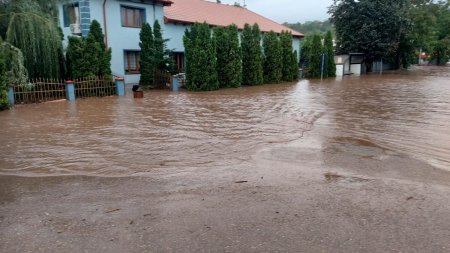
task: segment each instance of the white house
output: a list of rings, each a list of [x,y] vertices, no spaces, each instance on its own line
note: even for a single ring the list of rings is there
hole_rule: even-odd
[[[284,30],[291,31],[294,37],[293,48],[299,52],[300,42],[302,34],[253,12],[245,8],[211,2],[203,0],[60,0],[60,22],[65,36],[84,36],[88,34],[91,21],[95,19],[100,23],[104,30],[105,42],[112,50],[112,56],[111,67],[114,75],[124,76],[127,83],[137,83],[140,77],[139,72],[139,34],[143,23],[147,22],[151,24],[157,19],[162,26],[164,38],[169,39],[167,47],[174,51],[174,57],[178,68],[182,69],[184,65],[184,55],[183,36],[186,28],[197,22],[205,22],[212,26],[227,26],[234,23],[242,30],[246,23],[251,24],[258,23],[262,32],[268,32],[272,30],[278,33]]]

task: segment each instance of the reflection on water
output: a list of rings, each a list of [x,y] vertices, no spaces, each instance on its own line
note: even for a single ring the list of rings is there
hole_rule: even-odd
[[[145,94],[145,100],[134,100],[130,97],[121,98],[117,97],[79,100],[74,103],[65,101],[35,105],[19,106],[12,110],[0,113],[0,174],[45,175],[78,174],[117,176],[149,172],[155,169],[179,169],[196,167],[233,166],[249,159],[258,148],[276,143],[283,143],[301,138],[305,132],[315,128],[325,129],[323,138],[348,137],[364,140],[414,156],[443,168],[450,168],[450,68],[426,67],[413,71],[361,77],[346,77],[341,80],[316,81],[225,90],[206,93],[182,93],[176,94],[166,91],[153,91]]]

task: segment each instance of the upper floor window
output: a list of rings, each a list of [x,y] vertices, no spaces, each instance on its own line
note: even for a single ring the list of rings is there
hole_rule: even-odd
[[[121,14],[122,26],[127,27],[141,28],[143,24],[145,21],[145,11],[144,9],[136,8],[133,7],[121,6]]]
[[[79,24],[80,24],[80,11],[78,2],[74,2],[76,3],[72,3],[63,5],[63,9],[64,25],[66,27],[70,27],[70,25]]]

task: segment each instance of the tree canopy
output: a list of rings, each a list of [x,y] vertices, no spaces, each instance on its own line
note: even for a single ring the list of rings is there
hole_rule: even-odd
[[[444,64],[448,61],[450,53],[450,11],[448,1],[416,0],[362,0],[358,1],[352,0],[335,0],[329,11],[331,18],[336,30],[337,53],[359,52],[364,53],[368,62],[382,58],[397,65],[407,67],[409,63],[417,62],[419,50],[425,48],[438,63]]]
[[[2,20],[0,29],[1,35],[6,37],[7,42],[21,50],[24,56],[24,62],[29,74],[30,78],[39,77],[46,77],[59,78],[63,76],[65,71],[64,66],[64,59],[62,47],[62,40],[61,31],[58,25],[57,14],[57,8],[54,1],[28,1],[12,0],[5,3],[0,6],[0,15]]]

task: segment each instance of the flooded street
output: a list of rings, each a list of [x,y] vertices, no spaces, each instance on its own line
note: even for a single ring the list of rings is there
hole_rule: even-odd
[[[208,93],[186,93],[174,94],[164,91],[147,92],[144,101],[133,100],[129,97],[79,100],[72,104],[66,101],[17,107],[10,111],[1,113],[0,145],[0,174],[26,176],[73,175],[120,176],[150,173],[156,169],[175,170],[196,167],[234,166],[249,159],[257,149],[275,143],[287,143],[301,138],[305,132],[315,128],[323,130],[320,137],[324,143],[337,137],[340,141],[354,139],[370,142],[422,160],[440,168],[450,170],[450,68],[429,68],[424,70],[359,77],[346,77],[342,80],[304,81],[295,84],[275,85],[226,90]]]
[[[295,84],[268,85],[201,93],[158,91],[146,92],[144,100],[133,100],[132,96],[84,99],[71,103],[66,101],[20,106],[0,113],[0,251],[5,252],[367,252],[447,252],[450,248],[450,116],[450,67],[415,67],[407,71],[389,72],[382,75],[350,76],[334,80],[305,80]],[[19,240],[27,243],[16,245]]]

